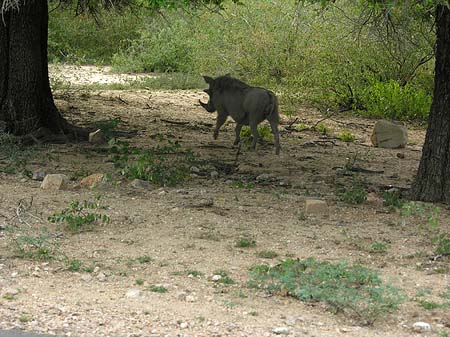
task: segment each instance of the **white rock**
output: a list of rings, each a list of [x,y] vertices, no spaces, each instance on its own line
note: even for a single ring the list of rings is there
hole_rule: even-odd
[[[67,188],[68,186],[69,179],[66,175],[62,174],[50,174],[46,175],[42,183],[41,184],[41,188],[45,190],[63,190]]]
[[[407,130],[405,126],[396,124],[385,120],[380,120],[375,124],[373,132],[371,138],[372,143],[375,147],[390,148],[404,148],[408,141],[408,137]]]
[[[181,329],[185,329],[189,327],[189,324],[186,322],[182,322],[181,324],[180,322],[180,327]]]
[[[141,294],[140,290],[135,288],[130,288],[132,289],[127,290],[126,295],[127,298],[139,298]]]
[[[423,322],[417,322],[413,324],[413,330],[416,332],[420,332],[418,333],[425,332],[430,332],[431,330],[431,325],[429,323]]]
[[[213,275],[211,279],[213,280],[211,281],[218,282],[220,279],[221,281],[222,276],[220,275]]]
[[[191,303],[196,301],[196,298],[192,295],[187,295],[186,297],[186,301],[188,302],[192,302]]]
[[[194,166],[193,166],[191,167],[190,168],[190,172],[192,173],[196,173],[194,174],[200,173],[200,169],[198,167]]]
[[[273,329],[272,332],[279,335],[288,335],[290,331],[291,330],[287,327],[277,327]]]
[[[83,274],[81,277],[82,280],[86,282],[88,282],[92,280],[92,276],[88,274]]]

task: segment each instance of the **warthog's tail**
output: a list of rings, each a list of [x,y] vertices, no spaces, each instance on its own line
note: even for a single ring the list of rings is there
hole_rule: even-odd
[[[267,91],[270,101],[270,103],[266,108],[265,112],[265,116],[277,122],[278,124],[279,120],[278,105],[278,100],[274,93],[270,91]]]

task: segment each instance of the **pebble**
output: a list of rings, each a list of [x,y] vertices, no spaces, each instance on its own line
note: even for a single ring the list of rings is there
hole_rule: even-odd
[[[198,167],[194,166],[190,167],[190,172],[196,174],[200,173],[200,169]]]
[[[222,276],[220,275],[213,275],[211,279],[213,280],[211,281],[218,282],[220,279],[221,281]]]
[[[413,329],[414,331],[419,333],[426,332],[430,332],[431,330],[431,326],[429,323],[423,322],[415,322],[413,325]]]
[[[219,177],[219,173],[217,171],[213,171],[210,173],[211,179],[217,179]]]
[[[288,335],[290,331],[291,330],[287,327],[277,327],[273,329],[272,332],[278,335]]]
[[[181,329],[185,329],[189,327],[189,324],[186,322],[182,322],[181,324],[180,322],[180,327]]]
[[[135,288],[130,288],[132,289],[127,290],[126,295],[127,298],[139,298],[141,294],[140,290]]]
[[[86,282],[88,282],[92,280],[92,276],[88,274],[83,274],[81,277],[82,280]]]
[[[186,297],[186,301],[188,302],[192,302],[191,303],[196,301],[196,298],[192,295],[187,295]]]

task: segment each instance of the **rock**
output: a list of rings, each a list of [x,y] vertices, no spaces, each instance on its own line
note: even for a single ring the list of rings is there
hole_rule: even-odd
[[[150,189],[152,185],[147,181],[139,179],[134,179],[131,183],[130,185],[135,188],[138,189]]]
[[[187,329],[189,326],[190,325],[186,322],[182,322],[181,324],[180,322],[180,328],[183,329]]]
[[[214,170],[214,172],[213,170],[210,174],[211,179],[217,179],[219,177],[219,173],[218,172]]]
[[[134,288],[130,288],[132,289],[127,290],[126,295],[127,298],[131,298],[135,299],[140,297],[141,293],[139,289]]]
[[[178,300],[185,301],[187,297],[187,293],[183,291],[184,292],[179,292],[177,295]]]
[[[192,295],[187,295],[186,297],[186,301],[192,303],[196,301],[196,298]]]
[[[46,175],[46,172],[39,170],[37,171],[35,171],[32,176],[32,180],[41,181],[43,181]]]
[[[328,216],[329,212],[328,206],[326,202],[321,200],[311,199],[307,199],[305,202],[305,214],[307,215],[311,215]]]
[[[100,272],[97,276],[98,281],[102,282],[106,281],[106,275],[104,273]]]
[[[93,188],[100,184],[104,181],[104,174],[102,173],[94,173],[96,174],[92,174],[86,177],[81,180],[80,185],[81,187],[92,188]]]
[[[88,274],[83,274],[81,277],[82,280],[86,282],[88,282],[92,280],[92,276]]]
[[[221,280],[222,276],[220,275],[213,275],[211,279],[212,281],[217,282]]]
[[[290,331],[291,330],[287,327],[277,327],[273,329],[272,332],[278,335],[288,335]]]
[[[407,145],[408,139],[407,130],[405,126],[396,124],[385,120],[380,120],[375,124],[373,132],[371,138],[372,143],[375,147],[388,148],[403,148]]]
[[[426,332],[430,332],[431,330],[431,325],[425,322],[417,322],[413,324],[413,329],[414,331],[419,333]]]
[[[106,138],[103,132],[99,129],[95,131],[90,133],[89,134],[89,142],[92,144],[102,144],[106,142]]]
[[[194,166],[190,167],[190,172],[196,174],[200,173],[200,169],[198,167]]]
[[[272,179],[275,177],[272,174],[265,173],[258,175],[256,178],[256,180],[259,182],[263,181],[267,181]]]
[[[41,188],[45,190],[62,190],[67,189],[68,185],[69,179],[66,175],[62,174],[50,174],[46,175],[42,183],[41,184]]]

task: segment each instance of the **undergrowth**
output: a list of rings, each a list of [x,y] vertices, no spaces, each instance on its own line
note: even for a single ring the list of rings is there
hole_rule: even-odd
[[[340,313],[359,320],[362,324],[372,324],[380,317],[396,309],[403,300],[403,296],[399,290],[389,285],[384,285],[377,272],[360,265],[352,265],[345,262],[335,263],[315,260],[313,257],[305,260],[287,259],[273,267],[265,264],[253,267],[250,271],[251,279],[249,286],[264,289],[271,294],[294,297],[305,302],[323,302],[327,304],[329,310],[335,313]]]

